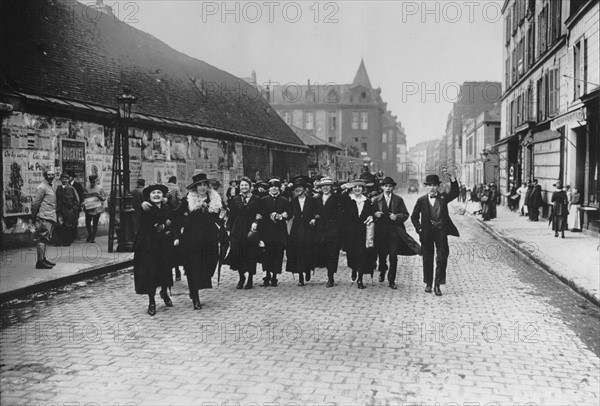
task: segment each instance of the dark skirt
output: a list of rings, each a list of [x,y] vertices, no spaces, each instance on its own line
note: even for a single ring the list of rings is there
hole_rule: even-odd
[[[171,257],[165,253],[162,255],[157,255],[156,252],[136,251],[134,255],[134,280],[135,290],[137,294],[155,294],[157,287],[173,287],[172,268]]]
[[[192,247],[188,246],[184,247],[185,253],[185,258],[184,263],[185,273],[190,291],[193,292],[199,290],[212,288],[212,278],[216,270],[219,256],[219,245],[217,241],[212,242],[204,242],[197,247]]]

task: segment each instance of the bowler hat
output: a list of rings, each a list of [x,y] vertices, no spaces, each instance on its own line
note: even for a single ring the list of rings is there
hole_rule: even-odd
[[[427,185],[433,185],[431,184],[437,185],[441,184],[441,182],[437,174],[433,174],[431,175],[427,175],[424,184]]]
[[[389,177],[385,177],[380,183],[380,185],[391,185],[395,187],[397,185],[392,178],[388,176]]]
[[[150,195],[151,192],[155,190],[159,190],[162,192],[163,196],[166,196],[169,191],[168,187],[166,185],[158,184],[154,184],[148,186],[143,189],[143,194],[146,199],[148,199]]]
[[[208,181],[207,176],[205,173],[201,173],[194,175],[192,178],[192,183],[185,188],[190,189],[194,188],[197,185],[201,183],[209,183],[209,179]]]

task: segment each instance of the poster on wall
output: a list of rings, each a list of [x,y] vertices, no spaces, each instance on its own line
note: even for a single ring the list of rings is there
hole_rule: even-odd
[[[142,158],[142,138],[129,138],[130,165],[130,185],[135,185],[137,181],[142,175],[142,164],[141,166]]]
[[[43,181],[42,170],[47,167],[54,165],[55,155],[52,151],[46,151],[19,149],[3,149],[3,166],[4,204],[3,211],[5,216],[13,216],[30,214],[31,210],[31,203],[37,186]]]
[[[86,171],[87,176],[95,175],[99,178],[97,184],[101,186],[106,194],[109,194],[111,189],[112,173],[112,163],[113,159],[112,155],[102,154],[87,154]],[[86,186],[88,185],[87,178],[86,180]]]
[[[85,179],[85,142],[83,141],[67,139],[63,139],[61,142],[60,156],[62,161],[62,172],[73,173],[81,179]]]

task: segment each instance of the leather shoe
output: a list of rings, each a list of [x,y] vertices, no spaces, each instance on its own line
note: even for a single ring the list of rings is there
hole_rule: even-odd
[[[268,278],[263,278],[263,282],[260,286],[264,287],[268,287],[270,284],[270,279]]]
[[[425,292],[427,293],[431,293],[432,291],[432,285],[428,284],[427,286],[426,284]]]
[[[358,289],[365,289],[365,287],[363,283],[363,281],[358,281],[357,283]]]
[[[37,261],[36,264],[36,269],[52,269],[53,267],[53,266],[43,261]]]
[[[305,274],[305,278],[306,282],[310,281],[311,279],[311,271],[310,271]]]
[[[396,290],[397,290],[397,285],[394,283],[390,283],[389,286],[391,289]]]
[[[202,309],[202,306],[199,299],[193,299],[193,306],[194,310],[198,310]]]
[[[356,281],[357,277],[357,272],[356,270],[352,270],[352,275],[351,277],[353,282]]]
[[[162,298],[164,302],[167,307],[173,307],[173,305],[172,301],[165,290],[160,292],[160,297]]]
[[[385,281],[385,273],[380,273],[379,278],[379,282],[382,283]]]
[[[42,261],[51,266],[55,266],[57,264],[50,261],[45,258]]]
[[[330,281],[329,279],[326,285],[327,288],[330,288],[334,286],[334,282],[330,279]]]
[[[278,280],[276,279],[272,279],[271,281],[271,285],[272,287],[276,287],[278,284]]]
[[[442,296],[442,293],[440,289],[439,285],[436,285],[434,288],[434,292],[436,296]]]
[[[147,312],[150,316],[154,316],[156,313],[156,305],[154,304],[149,304]]]

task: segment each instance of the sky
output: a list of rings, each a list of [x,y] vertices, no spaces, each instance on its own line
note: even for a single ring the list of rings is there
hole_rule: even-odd
[[[153,35],[175,49],[239,77],[250,77],[252,70],[256,72],[258,84],[263,85],[269,82],[306,84],[309,79],[313,83],[351,83],[362,59],[365,64],[373,87],[382,87],[381,96],[406,130],[408,147],[420,142],[441,137],[445,131],[446,121],[460,84],[466,81],[502,81],[502,41],[503,27],[501,15],[502,0],[468,1],[435,0],[417,1],[231,1],[167,0],[105,1],[121,20],[134,27]]]

